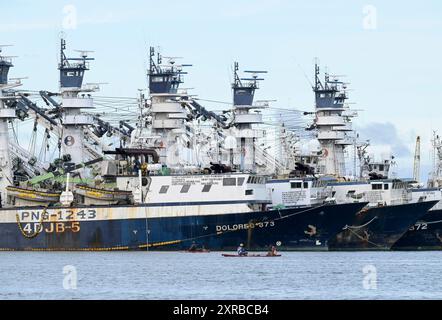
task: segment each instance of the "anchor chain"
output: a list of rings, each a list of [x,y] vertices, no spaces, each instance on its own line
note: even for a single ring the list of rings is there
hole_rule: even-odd
[[[25,238],[30,239],[34,238],[39,234],[40,234],[43,229],[43,225],[42,225],[44,213],[45,215],[47,212],[47,208],[48,207],[44,208],[41,214],[40,221],[38,222],[39,226],[32,234],[30,234],[24,231],[21,225],[20,218],[18,213],[16,214],[16,218],[17,224],[21,233]]]

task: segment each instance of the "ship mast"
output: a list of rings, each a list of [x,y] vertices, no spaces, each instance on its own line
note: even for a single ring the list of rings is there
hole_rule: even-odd
[[[430,178],[429,183],[429,187],[442,187],[442,141],[441,137],[434,132],[433,135],[432,143],[433,151],[433,171]]]
[[[321,152],[319,160],[319,173],[326,175],[334,175],[341,177],[345,175],[345,162],[344,151],[346,146],[354,144],[345,132],[347,131],[353,131],[349,119],[343,114],[345,110],[345,101],[347,98],[345,91],[346,87],[344,83],[336,79],[332,80],[327,72],[323,83],[320,79],[320,72],[318,64],[315,64],[315,84],[313,88],[315,95],[315,110],[316,114],[315,125],[317,129],[317,138],[321,146]]]
[[[9,150],[9,142],[8,123],[16,117],[15,109],[7,106],[4,102],[8,98],[6,95],[6,90],[19,85],[21,83],[12,84],[8,84],[8,76],[10,68],[14,66],[11,61],[11,57],[3,56],[2,53],[2,48],[5,46],[0,46],[0,184],[1,206],[5,205],[7,200],[6,187],[13,183],[13,176],[12,165]]]
[[[238,73],[239,69],[239,64],[235,61],[234,68],[234,83],[232,84],[233,94],[233,105],[234,123],[237,130],[235,133],[237,141],[237,151],[239,147],[239,167],[241,172],[247,171],[252,172],[256,172],[255,155],[255,141],[259,136],[259,132],[252,129],[252,125],[263,123],[262,115],[258,109],[266,108],[265,104],[261,106],[253,104],[255,91],[258,87],[258,81],[265,79],[261,78],[257,78],[259,74],[267,73],[267,71],[247,70],[243,72],[252,75],[248,78],[240,78]]]
[[[92,58],[88,58],[88,51],[80,51],[80,58],[67,58],[65,54],[66,42],[62,37],[60,51],[60,63],[58,68],[60,73],[60,92],[62,99],[62,113],[61,117],[63,125],[63,130],[60,141],[62,154],[65,160],[73,165],[81,164],[85,161],[84,134],[84,127],[94,124],[92,116],[87,115],[82,113],[82,109],[93,109],[93,100],[89,94],[85,97],[85,95],[79,96],[79,92],[89,92],[96,91],[97,88],[82,88],[85,71],[89,70],[88,61],[95,60]]]
[[[186,134],[186,121],[188,117],[186,110],[180,102],[182,94],[178,93],[179,86],[182,82],[183,68],[192,65],[178,64],[175,61],[181,57],[164,57],[160,53],[156,53],[154,48],[150,46],[149,57],[150,62],[149,64],[148,77],[150,101],[149,120],[149,129],[140,128],[140,132],[135,135],[132,143],[132,147],[138,147],[154,149],[159,156],[159,163],[163,164],[169,167],[178,167],[182,165],[182,161],[180,161],[180,149],[184,146],[179,143],[180,137]]]

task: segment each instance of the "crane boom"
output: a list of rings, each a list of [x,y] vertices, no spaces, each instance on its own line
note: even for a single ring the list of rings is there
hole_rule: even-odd
[[[417,136],[416,141],[416,145],[414,158],[414,162],[413,179],[414,180],[417,182],[419,182],[420,178],[420,136]]]

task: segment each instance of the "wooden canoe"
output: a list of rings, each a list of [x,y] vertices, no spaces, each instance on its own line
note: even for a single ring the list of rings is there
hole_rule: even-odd
[[[240,255],[242,256],[235,254],[222,254],[223,257],[281,257],[281,255],[280,254],[274,255],[260,254],[256,254]]]

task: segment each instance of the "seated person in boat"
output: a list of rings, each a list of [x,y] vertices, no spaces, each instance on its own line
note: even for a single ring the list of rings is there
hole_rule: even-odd
[[[267,256],[274,256],[278,255],[277,251],[275,246],[271,245],[273,246],[270,246],[269,251],[268,250]]]
[[[192,244],[188,250],[188,251],[193,252],[200,250],[201,250],[198,246],[194,240],[192,243]]]
[[[237,250],[238,255],[241,256],[246,256],[248,253],[245,248],[243,244],[241,243]]]

